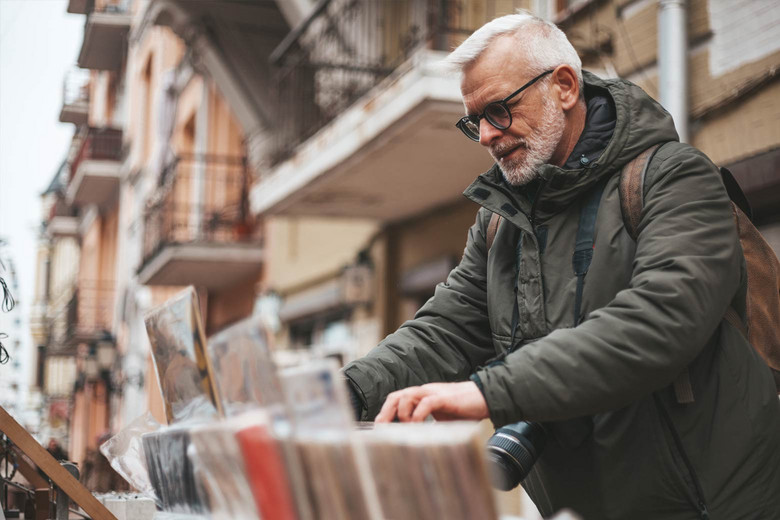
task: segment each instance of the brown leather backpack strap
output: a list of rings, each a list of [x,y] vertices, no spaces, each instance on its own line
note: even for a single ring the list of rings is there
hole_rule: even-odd
[[[724,315],[724,319],[737,329],[747,340],[748,338],[748,332],[746,327],[743,321],[735,309],[731,306],[729,306],[726,311]]]
[[[661,145],[657,144],[647,149],[625,165],[621,173],[619,189],[622,216],[625,227],[632,239],[636,240],[643,206],[643,200],[644,180],[650,160]]]
[[[688,368],[687,365],[673,382],[673,387],[676,399],[679,404],[693,403],[695,401]]]
[[[625,227],[632,239],[636,240],[638,235],[638,228],[643,207],[644,181],[651,158],[662,145],[658,144],[645,150],[623,167],[619,185],[619,192],[622,216]],[[673,382],[673,388],[677,402],[681,404],[694,402],[694,397],[688,369],[686,366]]]
[[[493,243],[501,220],[501,216],[493,212],[487,228],[486,242],[487,252],[491,249]]]

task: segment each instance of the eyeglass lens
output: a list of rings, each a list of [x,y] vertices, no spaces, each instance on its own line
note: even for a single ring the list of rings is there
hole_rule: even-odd
[[[509,127],[511,123],[511,115],[503,103],[499,102],[495,102],[486,106],[484,113],[484,117],[490,124],[498,129],[503,130]],[[464,117],[460,122],[459,126],[466,136],[475,141],[479,141],[480,133],[480,120],[475,117]]]
[[[503,103],[491,103],[486,108],[484,113],[489,122],[498,129],[505,129],[509,127],[511,122],[511,116],[507,109]]]
[[[465,119],[462,123],[461,128],[464,133],[472,140],[479,140],[480,131],[478,122],[475,123],[472,119]]]

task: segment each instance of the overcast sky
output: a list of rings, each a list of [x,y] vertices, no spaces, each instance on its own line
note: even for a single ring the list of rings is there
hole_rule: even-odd
[[[14,296],[20,301],[23,320],[23,345],[30,345],[28,321],[33,286],[36,239],[41,214],[39,194],[45,189],[65,155],[75,126],[57,122],[62,102],[62,83],[65,72],[74,64],[81,45],[85,16],[66,13],[67,0],[0,0],[0,237],[8,243],[4,256],[11,252],[17,273],[20,292]],[[29,361],[23,364],[29,369]]]

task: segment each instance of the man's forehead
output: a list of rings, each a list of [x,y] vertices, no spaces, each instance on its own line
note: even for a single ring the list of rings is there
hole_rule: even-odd
[[[526,77],[530,68],[527,59],[519,49],[517,39],[511,36],[502,36],[493,41],[483,53],[472,63],[464,69],[461,81],[461,92],[465,103],[470,104],[478,98],[499,96],[499,98],[506,96],[508,92],[501,94],[521,79]],[[496,99],[488,99],[492,101]]]

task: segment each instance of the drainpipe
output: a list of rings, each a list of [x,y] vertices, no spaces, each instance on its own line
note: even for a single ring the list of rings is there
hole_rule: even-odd
[[[688,120],[689,116],[688,97],[687,15],[687,0],[661,0],[659,8],[658,60],[659,80],[659,91],[660,101],[663,106],[672,116],[681,142],[688,142]]]

